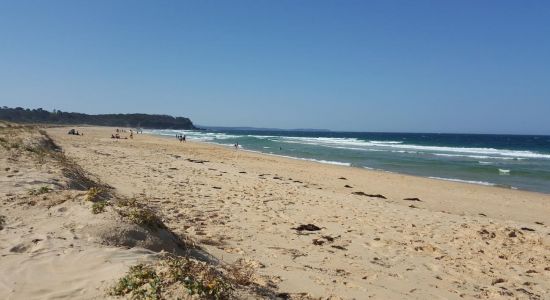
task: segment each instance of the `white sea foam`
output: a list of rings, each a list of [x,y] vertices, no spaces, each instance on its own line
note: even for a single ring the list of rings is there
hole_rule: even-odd
[[[435,153],[431,153],[436,156],[449,157],[461,157],[477,159],[488,159],[509,160],[525,160],[526,158],[509,157],[503,156],[497,156],[479,155],[459,154],[436,153]]]
[[[303,158],[290,156],[277,154],[273,154],[273,152],[266,153],[264,152],[246,149],[243,148],[244,151],[255,153],[272,155],[273,156],[282,157],[292,159],[300,160],[309,161],[327,164],[346,166],[350,167],[351,163],[340,162],[336,161],[321,160],[310,158]]]
[[[488,186],[492,186],[516,190],[519,188],[512,186],[508,185],[504,185],[498,184],[482,181],[478,181],[464,180],[452,178],[434,177],[429,177],[427,178],[433,179],[447,181],[463,183],[474,184]]]
[[[517,160],[530,158],[541,159],[550,159],[550,154],[546,154],[529,151],[504,149],[486,148],[460,147],[432,146],[408,144],[404,144],[398,141],[366,141],[353,138],[302,137],[279,137],[278,140],[282,142],[322,146],[343,149],[372,151],[373,148],[384,150],[401,149],[405,151],[417,151],[430,152],[433,154],[441,156],[463,156],[468,155],[468,157],[482,159],[517,159]]]
[[[149,130],[145,132],[166,136],[170,136],[178,134],[186,134],[190,140],[207,141],[214,141],[230,139],[242,137],[252,137],[277,142],[311,145],[342,149],[361,151],[390,151],[396,153],[402,153],[415,154],[419,153],[450,157],[462,157],[485,160],[490,159],[515,160],[532,159],[550,159],[550,154],[540,153],[531,151],[488,148],[460,147],[433,146],[409,144],[405,144],[401,141],[388,141],[372,140],[368,141],[355,138],[315,137],[299,137],[283,136],[261,135],[235,135],[223,133],[188,130]]]
[[[264,139],[277,138],[281,136],[277,136],[263,135],[245,135],[248,137],[252,137],[260,139]]]
[[[401,144],[404,142],[398,141],[379,141],[374,140],[370,141],[370,143],[377,144]]]
[[[499,173],[502,175],[508,175],[510,174],[510,170],[506,169],[498,169]]]
[[[344,166],[351,166],[351,163],[349,163],[334,161],[321,160],[313,159],[305,159],[303,160],[307,160],[321,163],[337,165]]]
[[[448,181],[464,183],[476,184],[480,185],[491,186],[496,186],[496,184],[488,182],[482,181],[475,181],[456,179],[452,178],[434,177],[429,177],[427,178],[434,179]]]
[[[174,136],[177,134],[186,135],[188,139],[198,141],[206,141],[221,140],[242,137],[238,135],[232,135],[223,133],[209,132],[189,130],[144,130],[144,133],[146,133],[164,136]]]
[[[281,155],[274,155],[276,156],[288,158],[293,159],[309,161],[311,161],[326,164],[338,165],[343,166],[351,166],[351,164],[349,163],[335,161],[321,160],[309,158],[301,158],[289,156]]]

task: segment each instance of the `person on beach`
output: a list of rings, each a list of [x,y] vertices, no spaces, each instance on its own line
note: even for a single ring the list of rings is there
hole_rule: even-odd
[[[183,142],[186,142],[186,135],[183,135]]]
[[[237,151],[239,147],[239,144],[237,143],[235,143],[234,146]]]

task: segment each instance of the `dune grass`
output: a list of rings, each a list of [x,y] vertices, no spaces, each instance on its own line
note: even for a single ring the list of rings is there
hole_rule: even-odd
[[[107,206],[111,205],[110,204],[108,201],[104,200],[96,202],[92,205],[92,213],[94,214],[98,214],[104,212],[105,212]]]
[[[30,191],[29,192],[30,195],[40,195],[48,193],[52,191],[52,189],[47,186],[43,186],[37,189],[34,189]]]
[[[1,231],[4,227],[6,222],[5,220],[5,216],[1,215],[0,216],[0,229]]]
[[[110,294],[116,296],[129,296],[133,299],[166,299],[167,295],[176,296],[172,294],[183,291],[189,295],[195,295],[202,299],[231,299],[233,294],[233,286],[222,274],[210,265],[184,257],[167,256],[159,261],[155,265],[147,264],[139,264],[130,268],[126,275],[118,280],[114,287],[111,289]]]

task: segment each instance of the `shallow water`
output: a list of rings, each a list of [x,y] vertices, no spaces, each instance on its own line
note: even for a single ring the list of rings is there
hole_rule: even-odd
[[[328,163],[388,171],[446,180],[457,181],[550,193],[550,136],[503,135],[451,134],[384,133],[286,131],[258,131],[236,130],[208,131],[166,130],[147,130],[152,134],[175,137],[176,134],[185,134],[189,140],[209,142],[231,146],[237,143],[244,149],[277,155]]]

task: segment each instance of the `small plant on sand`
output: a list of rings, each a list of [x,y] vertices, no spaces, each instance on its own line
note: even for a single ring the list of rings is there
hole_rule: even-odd
[[[122,213],[126,217],[132,222],[139,225],[146,226],[152,229],[165,228],[165,226],[160,218],[156,215],[154,211],[149,208],[143,208],[133,207]]]
[[[9,149],[10,148],[10,144],[9,144],[8,140],[2,137],[0,137],[0,145],[6,149]]]
[[[95,202],[99,197],[102,191],[100,188],[96,187],[91,187],[88,191],[86,195],[86,201],[88,201]]]
[[[5,217],[6,216],[0,215],[0,229],[1,231],[4,227],[5,223]]]
[[[104,212],[105,212],[106,207],[110,205],[110,203],[109,202],[105,200],[101,200],[101,201],[94,202],[92,206],[92,213],[94,214],[98,214]]]
[[[116,205],[119,207],[141,207],[137,199],[133,198],[122,198],[117,200]]]
[[[255,270],[251,263],[248,262],[241,258],[234,263],[225,268],[229,275],[236,284],[246,286],[252,284],[254,275],[255,274]]]
[[[29,192],[30,195],[39,195],[47,193],[48,193],[53,190],[52,189],[46,186],[43,186],[38,189],[34,189],[30,191]]]
[[[118,210],[119,214],[126,218],[130,221],[134,223],[139,225],[148,227],[151,229],[167,228],[154,210],[148,207],[143,203],[134,198],[123,198],[116,200],[115,205],[119,208]]]
[[[130,294],[132,299],[161,299],[161,280],[154,269],[150,266],[142,264],[131,267],[126,275],[120,279],[111,291],[111,295],[116,296],[124,296]]]
[[[170,257],[162,261],[161,267],[164,269],[163,274],[169,282],[183,284],[191,295],[197,295],[202,298],[211,299],[229,299],[233,291],[231,284],[217,271],[212,267],[205,263],[192,260],[180,257]]]

